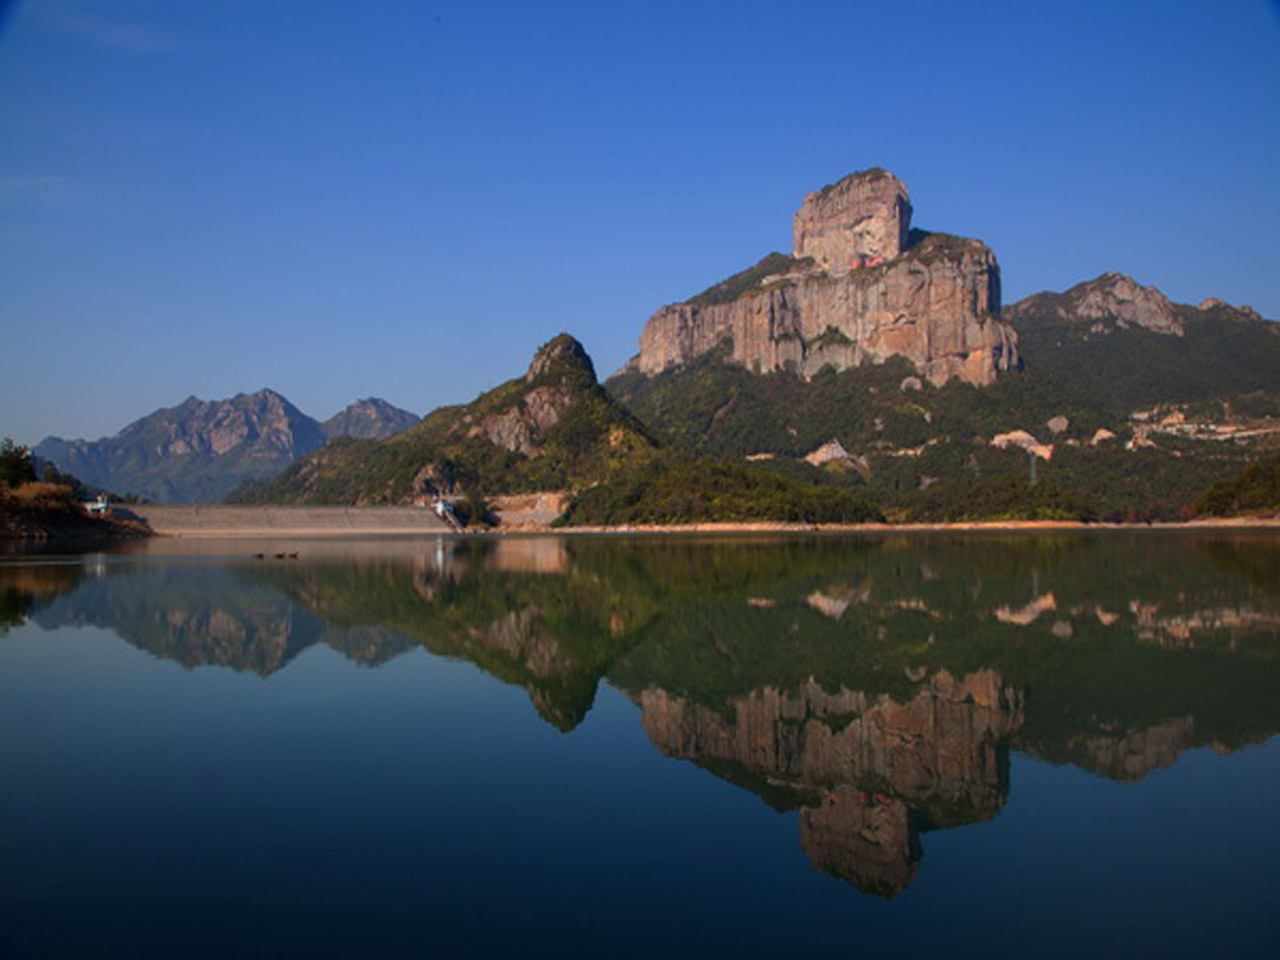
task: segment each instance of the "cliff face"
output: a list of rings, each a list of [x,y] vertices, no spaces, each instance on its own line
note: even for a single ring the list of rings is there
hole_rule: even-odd
[[[793,221],[794,249],[796,258],[811,258],[824,269],[833,266],[851,267],[857,260],[879,256],[886,260],[897,256],[907,248],[912,210],[905,185],[895,177],[882,169],[876,168],[848,176],[837,183],[805,197]]]
[[[953,377],[983,385],[1018,364],[1016,334],[1000,320],[1000,271],[992,251],[979,241],[941,235],[924,235],[908,246],[911,208],[902,182],[881,170],[851,176],[806,198],[794,221],[795,258],[774,255],[701,296],[659,310],[645,326],[633,367],[650,376],[718,348],[727,350],[728,360],[760,373],[790,368],[807,379],[828,364],[839,370],[900,355],[912,360],[929,380],[940,385]],[[766,263],[778,267],[772,274],[762,269]]]

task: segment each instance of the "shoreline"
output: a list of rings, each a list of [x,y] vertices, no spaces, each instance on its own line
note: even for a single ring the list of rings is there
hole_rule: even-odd
[[[1280,531],[1280,516],[1214,519],[1149,524],[1087,523],[1076,521],[980,521],[945,523],[912,523],[814,524],[764,521],[658,525],[648,524],[561,527],[525,522],[503,527],[457,531],[440,525],[382,524],[368,526],[351,522],[351,512],[360,508],[347,508],[340,522],[299,525],[250,522],[200,525],[189,529],[176,526],[152,531],[151,538],[168,540],[313,539],[364,539],[416,537],[493,538],[532,536],[679,536],[702,535],[875,535],[930,533],[1007,533],[1179,531]]]
[[[642,536],[646,537],[713,536],[797,536],[949,534],[1025,534],[1135,531],[1206,532],[1280,531],[1280,515],[1202,519],[1154,524],[1088,523],[1077,521],[1015,520],[921,523],[816,524],[772,521],[597,525],[554,527],[546,517],[525,515],[494,528],[456,530],[427,509],[419,507],[281,507],[245,508],[216,505],[150,505],[121,508],[117,524],[85,521],[74,530],[44,531],[45,537],[27,535],[0,538],[3,542],[57,545],[72,548],[98,539],[85,533],[116,533],[112,540],[275,540],[455,538],[498,538],[544,536]]]

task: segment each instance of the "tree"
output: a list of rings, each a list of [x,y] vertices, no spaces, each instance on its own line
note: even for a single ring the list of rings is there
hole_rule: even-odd
[[[37,480],[35,466],[28,447],[16,444],[9,438],[5,438],[0,448],[0,485],[11,488]]]

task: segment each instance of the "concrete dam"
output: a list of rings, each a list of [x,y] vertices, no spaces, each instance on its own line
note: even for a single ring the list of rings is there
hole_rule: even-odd
[[[123,505],[115,508],[115,515],[145,521],[158,536],[180,537],[336,536],[435,535],[453,533],[453,529],[429,507],[399,506],[377,507],[311,506],[155,505]]]

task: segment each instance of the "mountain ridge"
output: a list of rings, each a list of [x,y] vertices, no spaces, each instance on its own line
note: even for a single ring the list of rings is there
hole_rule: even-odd
[[[352,421],[362,424],[364,429],[385,429],[378,424],[384,404],[401,419],[414,416],[381,401],[358,401],[323,424],[305,414],[278,392],[265,388],[220,400],[203,400],[193,394],[174,406],[161,408],[128,424],[115,434],[95,441],[48,436],[32,449],[34,455],[77,477],[89,486],[157,501],[179,503],[218,502],[244,481],[269,478],[297,459],[318,449]]]
[[[526,372],[482,394],[470,403],[437,408],[411,429],[381,442],[361,439],[336,441],[293,465],[272,482],[238,491],[236,502],[353,503],[357,505],[422,502],[461,491],[486,495],[562,489],[603,479],[623,462],[644,457],[655,448],[644,427],[610,398],[597,381],[592,361],[575,338],[562,333],[537,350]]]

